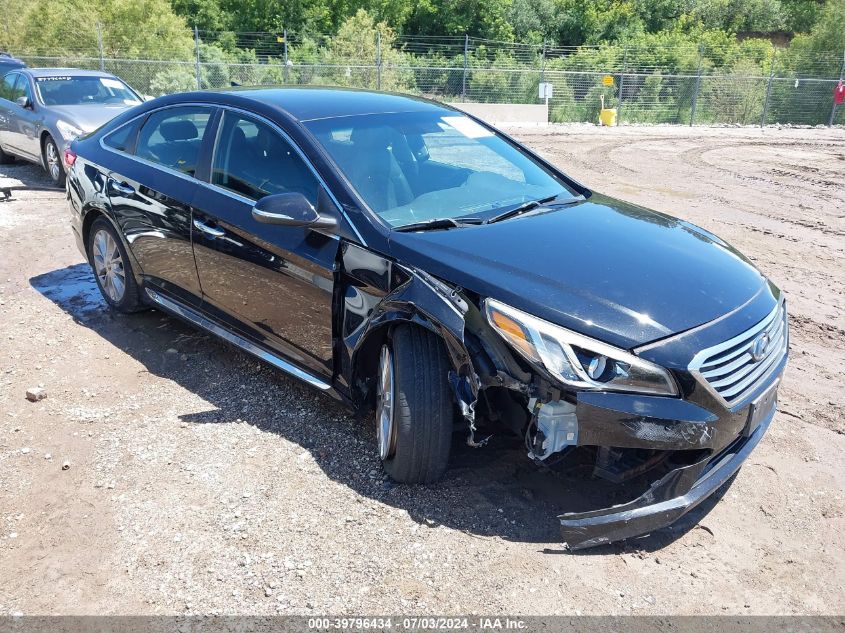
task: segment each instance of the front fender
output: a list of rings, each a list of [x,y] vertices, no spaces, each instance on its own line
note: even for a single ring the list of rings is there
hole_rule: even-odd
[[[340,337],[342,341],[342,370],[349,383],[353,399],[359,406],[365,404],[375,375],[375,360],[384,341],[388,339],[391,329],[401,323],[414,323],[435,333],[443,340],[452,368],[449,376],[459,408],[470,423],[474,423],[474,411],[480,385],[470,354],[465,344],[465,316],[469,307],[457,291],[423,271],[402,265],[378,254],[353,244],[344,244],[340,256],[339,277]]]

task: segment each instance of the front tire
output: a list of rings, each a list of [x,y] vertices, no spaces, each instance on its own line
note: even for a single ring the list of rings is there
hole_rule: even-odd
[[[96,282],[103,297],[110,307],[120,312],[131,313],[143,308],[140,298],[139,291],[127,253],[112,224],[102,217],[95,220],[89,232],[88,249],[89,261],[94,271]]]
[[[449,458],[454,420],[453,396],[448,381],[449,364],[441,340],[429,331],[416,326],[402,325],[394,330],[391,342],[382,347],[379,365],[376,416],[379,451],[385,471],[396,481],[402,483],[430,483],[440,478],[446,469]]]
[[[63,164],[62,156],[56,143],[52,137],[48,135],[44,141],[42,151],[43,165],[49,176],[53,184],[57,187],[65,187],[66,175]]]

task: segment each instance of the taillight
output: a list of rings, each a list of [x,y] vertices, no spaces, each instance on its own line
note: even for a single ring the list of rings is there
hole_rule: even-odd
[[[77,158],[77,154],[71,149],[67,148],[64,153],[64,161],[66,166],[69,167],[73,166]]]

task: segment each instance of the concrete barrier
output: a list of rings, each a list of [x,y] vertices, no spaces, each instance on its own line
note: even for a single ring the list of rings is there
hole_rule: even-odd
[[[448,103],[450,105],[479,118],[492,125],[510,124],[537,125],[548,125],[548,107],[544,104],[504,104],[482,103],[462,103]]]

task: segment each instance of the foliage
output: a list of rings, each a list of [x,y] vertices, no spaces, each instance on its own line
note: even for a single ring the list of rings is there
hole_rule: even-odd
[[[197,88],[220,88],[232,85],[325,84],[411,92],[451,100],[536,103],[540,78],[553,83],[552,120],[596,121],[602,94],[609,107],[619,107],[621,122],[689,122],[692,112],[693,95],[697,95],[696,122],[758,122],[767,103],[767,121],[820,122],[830,115],[830,85],[804,79],[839,76],[845,44],[845,2],[841,0],[503,0],[291,0],[0,0],[0,47],[41,63],[96,68],[100,65],[98,22],[101,26],[105,67],[144,93],[156,94]],[[468,67],[464,69],[464,36],[469,36]],[[199,27],[199,41],[194,41],[193,27]],[[612,86],[602,83],[610,75]]]

